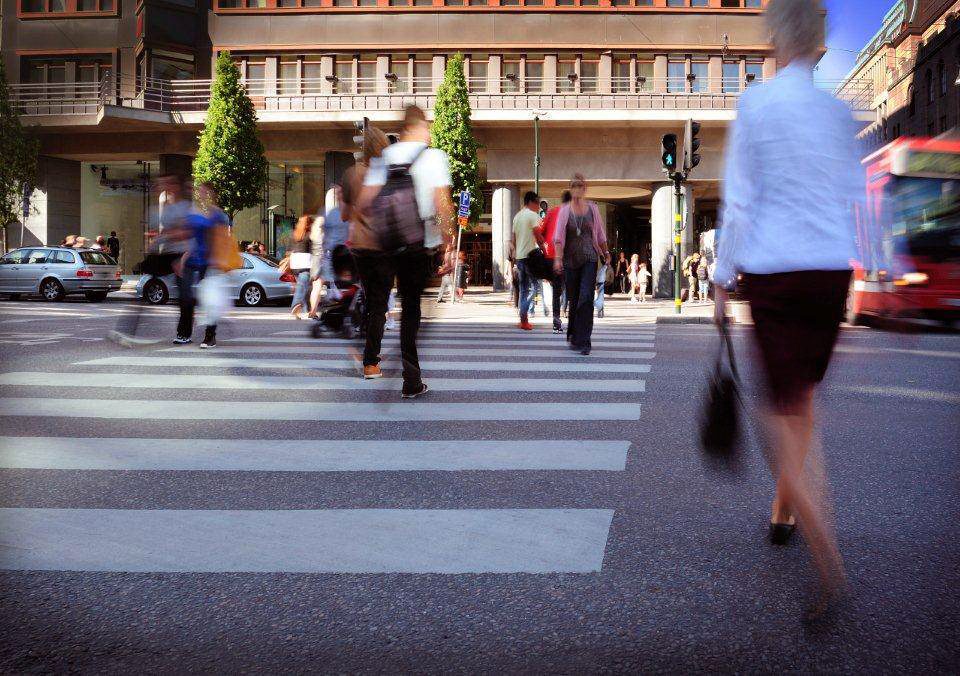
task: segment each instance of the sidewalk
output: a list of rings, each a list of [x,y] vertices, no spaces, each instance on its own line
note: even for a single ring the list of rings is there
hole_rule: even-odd
[[[713,302],[695,302],[683,304],[679,316],[676,312],[673,299],[662,299],[648,300],[643,303],[630,303],[629,296],[619,293],[605,299],[605,318],[597,321],[635,321],[643,323],[677,323],[690,324],[713,323]],[[466,291],[464,304],[447,302],[438,306],[430,300],[435,297],[436,289],[428,290],[424,300],[424,314],[437,315],[439,308],[448,308],[443,313],[444,317],[461,316],[465,318],[472,316],[476,318],[490,314],[508,315],[515,322],[516,312],[510,305],[510,292],[496,292],[490,287],[471,287]],[[742,301],[730,301],[728,313],[734,323],[751,323],[748,305]],[[531,317],[532,321],[544,319],[539,306],[535,317]],[[477,306],[484,309],[477,313]]]

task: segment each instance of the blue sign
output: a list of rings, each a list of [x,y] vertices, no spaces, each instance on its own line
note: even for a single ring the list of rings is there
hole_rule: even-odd
[[[470,193],[467,191],[462,191],[460,195],[459,208],[458,212],[458,216],[463,217],[469,216],[470,210]]]

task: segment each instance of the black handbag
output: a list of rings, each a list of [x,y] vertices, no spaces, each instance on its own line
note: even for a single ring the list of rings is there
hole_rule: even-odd
[[[528,253],[526,258],[528,270],[535,278],[543,280],[551,280],[553,277],[553,260],[546,257],[542,249],[538,247]]]
[[[725,321],[719,324],[720,344],[714,370],[701,409],[699,429],[701,446],[705,456],[712,461],[721,461],[729,466],[734,465],[739,456],[740,418],[742,414],[741,405],[740,382],[726,320]]]

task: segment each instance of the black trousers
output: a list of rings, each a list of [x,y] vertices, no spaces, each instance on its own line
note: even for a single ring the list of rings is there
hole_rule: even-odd
[[[191,337],[193,330],[195,309],[197,304],[194,292],[194,285],[199,283],[204,277],[207,269],[206,265],[200,267],[185,265],[181,271],[181,275],[177,278],[178,284],[180,313],[177,328],[177,337]],[[215,332],[216,326],[206,328]]]
[[[368,312],[366,338],[363,360],[364,365],[377,365],[379,361],[389,295],[395,278],[401,300],[401,316],[400,341],[404,388],[418,387],[422,382],[416,343],[421,317],[421,298],[429,277],[431,256],[427,250],[394,255],[361,254],[356,257],[360,277],[366,297]]]
[[[597,272],[597,262],[588,262],[577,268],[564,268],[567,296],[569,305],[568,324],[568,338],[573,345],[581,349],[591,347],[591,337],[593,325],[594,294]]]
[[[552,314],[554,327],[561,325],[561,309],[563,292],[565,283],[564,274],[560,273],[553,276],[550,280],[552,291]]]

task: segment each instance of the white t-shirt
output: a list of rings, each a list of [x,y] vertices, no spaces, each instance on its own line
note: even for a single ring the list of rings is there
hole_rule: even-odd
[[[452,186],[448,157],[442,150],[434,148],[426,148],[417,158],[411,169],[418,206],[421,218],[425,220],[425,246],[431,248],[439,245],[441,240],[439,230],[433,217],[436,212],[434,200],[435,188]],[[365,176],[364,186],[381,186],[386,183],[387,173],[386,165],[409,163],[425,144],[410,141],[396,143],[385,148],[381,158],[373,158]]]

